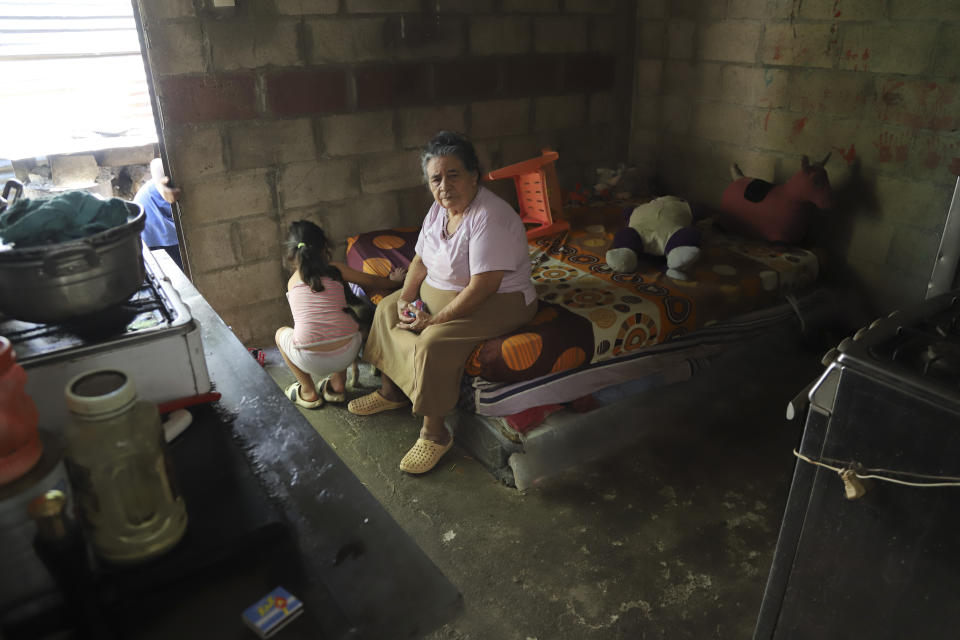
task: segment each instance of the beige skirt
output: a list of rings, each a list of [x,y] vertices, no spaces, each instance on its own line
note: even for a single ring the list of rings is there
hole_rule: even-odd
[[[397,304],[401,291],[396,291],[382,300],[378,305],[363,356],[365,361],[375,366],[391,379],[411,400],[413,413],[418,415],[439,416],[446,415],[455,407],[459,396],[461,379],[466,362],[476,346],[484,340],[504,334],[524,324],[533,318],[538,306],[536,300],[527,305],[521,292],[492,294],[472,315],[429,327],[419,334],[394,326],[398,323]],[[428,312],[434,315],[455,298],[459,292],[433,288],[425,283],[421,285],[421,296]]]

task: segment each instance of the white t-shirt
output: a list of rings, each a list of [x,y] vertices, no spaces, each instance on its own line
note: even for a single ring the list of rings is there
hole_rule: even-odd
[[[427,269],[426,283],[435,288],[446,290],[463,290],[473,275],[491,271],[506,271],[496,293],[522,292],[527,305],[537,298],[531,279],[530,261],[525,230],[519,215],[508,203],[486,188],[481,186],[466,211],[457,230],[450,236],[446,236],[447,210],[434,201],[424,221],[416,246],[416,253],[420,255]]]

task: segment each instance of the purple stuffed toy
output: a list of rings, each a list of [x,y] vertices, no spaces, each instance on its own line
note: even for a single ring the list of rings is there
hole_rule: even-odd
[[[693,215],[689,203],[675,196],[662,196],[640,206],[625,210],[627,226],[616,233],[612,248],[606,252],[606,263],[619,274],[636,271],[639,254],[665,257],[667,264],[667,276],[680,280],[689,279],[685,272],[696,263],[700,254],[700,231],[693,225]]]

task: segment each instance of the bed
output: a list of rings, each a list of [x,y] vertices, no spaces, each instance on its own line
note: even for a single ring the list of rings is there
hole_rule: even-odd
[[[522,488],[540,477],[537,473],[522,473],[529,479],[518,483],[518,466],[535,443],[576,441],[570,434],[579,429],[589,430],[592,422],[646,391],[688,380],[718,355],[781,326],[794,325],[819,303],[812,292],[819,273],[819,260],[813,252],[800,248],[747,240],[722,233],[709,218],[698,223],[702,235],[701,258],[685,282],[667,277],[662,259],[642,259],[636,273],[616,274],[603,261],[615,232],[624,225],[624,208],[640,203],[605,203],[564,209],[562,218],[570,224],[570,230],[529,240],[532,274],[539,301],[538,313],[528,325],[478,345],[467,362],[460,405],[450,421],[460,443],[505,482]],[[380,275],[411,262],[418,229],[386,229],[367,233],[348,239],[347,262],[352,268]],[[375,303],[385,292],[367,292]],[[564,458],[547,452],[545,457]]]

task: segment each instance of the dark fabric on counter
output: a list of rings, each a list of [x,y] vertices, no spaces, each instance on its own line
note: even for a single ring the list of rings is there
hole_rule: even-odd
[[[73,191],[48,199],[20,199],[0,215],[0,238],[5,243],[14,244],[16,248],[21,248],[58,243],[90,236],[126,223],[129,212],[123,200],[116,198],[105,200],[83,191]]]

